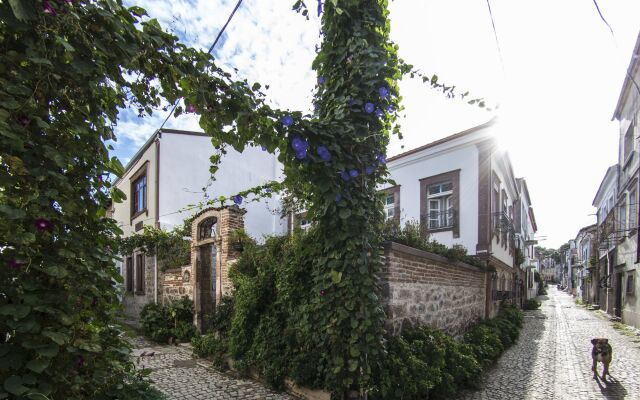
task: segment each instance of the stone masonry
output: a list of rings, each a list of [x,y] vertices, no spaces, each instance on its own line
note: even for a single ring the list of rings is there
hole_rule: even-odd
[[[452,262],[441,256],[395,243],[387,243],[385,247],[385,263],[381,276],[384,297],[383,302],[387,316],[386,328],[390,333],[399,334],[405,325],[427,325],[444,331],[453,335],[459,335],[485,316],[487,275],[480,268],[460,262]]]

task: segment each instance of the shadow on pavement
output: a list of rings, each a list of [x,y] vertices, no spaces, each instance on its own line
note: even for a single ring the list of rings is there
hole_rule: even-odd
[[[604,398],[611,400],[621,400],[625,399],[628,393],[624,386],[614,377],[608,375],[608,379],[606,381],[602,381],[599,375],[596,379],[596,381]]]

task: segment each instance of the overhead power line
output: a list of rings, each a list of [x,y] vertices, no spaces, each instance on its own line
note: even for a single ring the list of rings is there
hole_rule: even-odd
[[[490,3],[490,0],[487,0],[487,4],[493,30],[495,40],[503,73],[505,72],[504,62],[498,37],[495,25],[495,23]]]
[[[233,17],[240,6],[243,0],[238,0],[234,8],[230,14],[227,20],[221,29],[218,33],[214,41],[210,47],[207,53],[211,54],[216,45]],[[159,129],[162,129],[168,120],[173,115],[178,104],[179,100],[173,105],[171,112],[167,116],[161,125]]]

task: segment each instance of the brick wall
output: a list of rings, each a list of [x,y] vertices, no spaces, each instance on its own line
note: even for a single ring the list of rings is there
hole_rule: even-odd
[[[409,325],[428,325],[454,335],[458,335],[485,316],[487,273],[477,267],[459,262],[452,262],[441,256],[395,243],[386,243],[385,248],[385,261],[381,276],[381,282],[383,290],[383,303],[387,316],[386,327],[388,331],[394,334],[400,333],[403,327]]]

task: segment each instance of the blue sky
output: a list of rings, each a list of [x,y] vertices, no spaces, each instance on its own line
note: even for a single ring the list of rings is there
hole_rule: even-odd
[[[405,79],[400,85],[406,117],[401,121],[405,140],[392,140],[389,155],[424,144],[499,116],[501,140],[511,156],[516,175],[527,179],[541,235],[548,237],[540,245],[556,247],[574,236],[581,227],[594,222],[592,200],[608,166],[617,162],[618,127],[611,119],[639,28],[640,2],[636,0],[599,0],[600,9],[614,30],[615,38],[601,20],[591,0],[540,0],[534,1],[490,0],[502,57],[499,53],[485,0],[397,0],[390,2],[392,37],[400,46],[400,55],[408,62],[428,73],[435,73],[444,81],[502,106],[497,113],[489,113],[431,92],[416,80]],[[271,85],[268,93],[274,104],[283,108],[309,110],[316,77],[310,67],[319,39],[319,21],[312,14],[309,22],[291,10],[292,0],[244,0],[214,53],[219,63],[229,69],[238,68],[238,77]],[[140,5],[188,44],[207,50],[235,4],[235,0],[129,0],[125,3]],[[160,111],[152,117],[141,119],[127,111],[122,111],[117,130],[118,139],[115,152],[125,163],[160,125],[167,113]],[[196,116],[188,115],[169,119],[166,128],[199,130]]]

